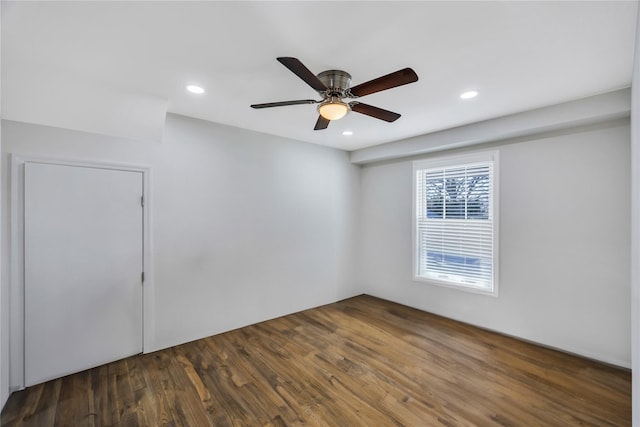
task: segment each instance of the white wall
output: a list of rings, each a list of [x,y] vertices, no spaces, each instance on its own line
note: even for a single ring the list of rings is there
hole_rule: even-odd
[[[367,293],[472,324],[625,367],[630,367],[629,211],[630,207],[629,132],[628,120],[624,119],[541,138],[523,138],[489,145],[500,150],[500,296],[496,298],[413,281],[411,231],[412,163],[408,159],[368,165],[362,168],[361,189],[361,281]],[[478,151],[479,147],[454,152]]]
[[[135,141],[11,121],[2,123],[3,235],[8,236],[9,163],[7,153],[151,165],[153,186],[151,191],[155,296],[155,348],[159,349],[352,296],[360,292],[354,286],[354,257],[360,168],[351,164],[346,152],[169,114],[167,118],[163,143]],[[3,238],[3,296],[7,296],[9,243]],[[12,372],[13,384],[19,373]]]
[[[356,206],[358,201],[359,168],[350,164],[346,152],[184,118],[170,117],[165,130],[165,139],[154,175],[154,225],[155,235],[157,343],[161,347],[198,338],[354,295],[354,264]],[[172,315],[161,316],[165,310]]]
[[[632,353],[632,400],[633,426],[640,426],[640,120],[639,116],[640,112],[640,10],[637,19],[634,62],[633,68],[631,94],[631,195],[631,304],[632,320],[631,333]]]
[[[7,302],[3,295],[1,283],[2,277],[2,267],[0,262],[0,408],[3,408],[9,396],[9,392],[8,357],[9,353],[8,340],[8,314],[9,314]],[[2,104],[0,101],[0,152],[2,148]],[[2,193],[2,173],[3,171],[1,161],[0,163],[0,196]],[[4,240],[2,235],[2,231],[0,226],[0,243]],[[2,245],[0,245],[0,261],[3,257],[2,249]],[[0,208],[0,225],[2,222],[2,211]],[[0,7],[0,28],[2,20],[1,15],[2,7]],[[0,57],[0,69],[2,71],[1,60],[1,54]],[[0,98],[3,89],[0,86]],[[0,70],[0,82],[2,81]],[[0,29],[0,39],[2,32]],[[2,45],[0,40],[0,46]]]

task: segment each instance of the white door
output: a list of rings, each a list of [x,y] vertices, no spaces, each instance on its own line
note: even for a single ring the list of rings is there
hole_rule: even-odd
[[[30,386],[142,352],[142,315],[143,215],[141,200],[143,192],[143,172],[29,162],[24,167],[25,352],[25,385]]]

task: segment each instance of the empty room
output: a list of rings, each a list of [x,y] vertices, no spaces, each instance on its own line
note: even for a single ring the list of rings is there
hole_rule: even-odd
[[[640,426],[640,71],[638,1],[1,1],[0,6],[0,203],[0,426],[20,426]]]

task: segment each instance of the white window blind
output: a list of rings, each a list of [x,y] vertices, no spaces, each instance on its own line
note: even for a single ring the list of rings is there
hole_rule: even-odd
[[[494,292],[495,239],[494,220],[494,165],[493,156],[489,155],[487,159],[482,160],[466,158],[435,162],[424,161],[415,163],[416,195],[415,229],[416,237],[416,277],[487,292]]]

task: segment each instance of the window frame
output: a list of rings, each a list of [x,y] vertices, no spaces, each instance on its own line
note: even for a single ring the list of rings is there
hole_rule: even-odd
[[[498,297],[499,293],[499,196],[499,175],[499,150],[486,151],[444,156],[422,159],[413,161],[412,176],[412,271],[413,281],[479,294]],[[492,289],[486,289],[451,281],[425,277],[419,275],[418,224],[418,195],[417,174],[419,170],[448,167],[452,168],[482,162],[492,162],[492,203],[490,208],[492,213],[493,241],[492,259],[493,277]]]

